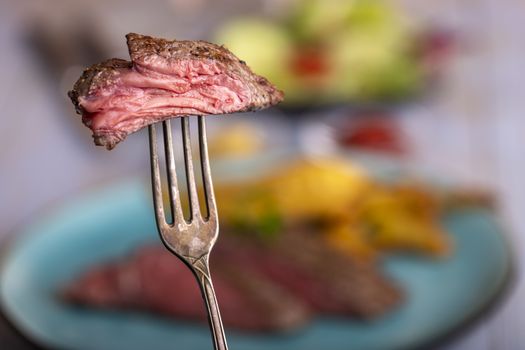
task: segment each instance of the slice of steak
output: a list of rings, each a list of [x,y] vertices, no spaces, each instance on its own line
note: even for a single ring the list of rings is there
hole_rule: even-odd
[[[214,253],[219,256],[226,255],[232,265],[241,265],[252,273],[271,280],[302,300],[318,313],[348,316],[366,319],[378,317],[399,305],[403,297],[401,290],[380,272],[376,264],[359,262],[330,248],[326,245],[308,229],[299,229],[282,235],[278,239],[270,244],[258,243],[252,239],[233,239],[225,235],[221,240],[226,243],[217,245]]]
[[[87,68],[68,94],[82,118],[83,123],[92,130],[95,143],[111,149],[128,135],[150,124],[170,118],[188,115],[214,115],[258,110],[277,104],[283,99],[283,93],[264,78],[253,73],[247,65],[224,47],[203,41],[172,41],[131,33],[126,36],[132,62],[119,59],[111,59]]]
[[[219,264],[215,259],[214,263],[226,281],[242,292],[242,298],[230,299],[228,303],[226,324],[239,329],[262,331],[289,331],[304,325],[311,320],[312,312],[308,305],[280,286],[265,278],[252,274],[241,265],[233,265],[228,261]],[[222,311],[225,301],[218,292],[218,296]],[[234,308],[238,311],[233,312]]]
[[[316,233],[308,230],[300,229],[282,236],[274,248],[278,256],[294,265],[302,267],[318,278],[318,283],[326,287],[325,296],[339,305],[338,311],[330,309],[318,310],[322,312],[352,315],[366,319],[371,319],[382,315],[399,305],[403,299],[403,291],[379,270],[379,266],[373,263],[357,261],[335,250],[327,245],[319,243],[320,239],[315,237]]]
[[[212,262],[215,288],[220,301],[222,316],[226,326],[250,331],[276,331],[296,328],[310,320],[312,312],[373,320],[396,307],[402,301],[402,293],[390,280],[381,274],[376,264],[360,263],[328,247],[308,229],[285,233],[271,244],[226,233],[215,247]],[[202,321],[206,319],[202,299],[193,275],[179,260],[161,246],[141,248],[136,254],[122,262],[110,263],[88,271],[63,289],[60,294],[67,302],[99,308],[134,309],[184,319]]]
[[[111,263],[92,269],[67,286],[60,292],[60,296],[69,303],[104,309],[119,309],[142,310],[157,314],[189,320],[205,321],[207,317],[199,289],[194,277],[187,267],[163,247],[142,247],[133,257],[121,262]],[[310,315],[308,308],[288,292],[268,281],[246,273],[242,268],[216,259],[214,263],[214,282],[217,295],[220,301],[222,317],[226,327],[252,331],[281,331],[293,329],[309,321]]]

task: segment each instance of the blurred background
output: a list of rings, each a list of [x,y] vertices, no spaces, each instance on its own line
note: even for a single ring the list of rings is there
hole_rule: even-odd
[[[131,136],[110,153],[92,144],[89,130],[83,126],[66,94],[86,66],[110,57],[128,58],[124,35],[133,32],[168,38],[208,40],[226,45],[256,72],[267,77],[287,94],[282,106],[255,114],[209,118],[210,148],[214,159],[243,159],[290,150],[305,157],[326,156],[343,153],[397,163],[462,188],[488,194],[509,237],[516,259],[517,276],[513,289],[497,313],[479,323],[477,328],[442,348],[459,350],[520,349],[525,348],[525,336],[521,329],[525,321],[525,285],[520,277],[525,241],[525,193],[522,182],[525,177],[525,149],[522,141],[525,128],[523,91],[525,46],[523,42],[525,3],[517,0],[445,0],[435,1],[397,0],[352,1],[334,0],[213,0],[96,1],[66,0],[16,1],[0,0],[0,105],[3,123],[0,130],[0,235],[4,237],[30,222],[39,214],[58,205],[73,194],[135,176],[148,182],[149,164],[146,133],[142,131]]]

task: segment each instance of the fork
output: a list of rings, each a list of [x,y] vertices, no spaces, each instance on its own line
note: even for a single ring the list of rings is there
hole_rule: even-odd
[[[200,157],[207,213],[206,217],[201,214],[193,167],[189,120],[187,116],[181,118],[184,157],[190,212],[190,217],[186,221],[182,210],[177,182],[170,120],[163,121],[164,146],[167,170],[168,190],[172,222],[167,222],[164,208],[162,192],[156,129],[155,124],[149,125],[149,137],[154,208],[156,221],[161,240],[165,246],[188,266],[195,276],[199,284],[208,314],[208,319],[212,335],[215,350],[224,350],[228,349],[216,296],[213,287],[209,266],[209,255],[217,239],[219,226],[208,155],[205,120],[203,116],[198,116],[198,126]]]

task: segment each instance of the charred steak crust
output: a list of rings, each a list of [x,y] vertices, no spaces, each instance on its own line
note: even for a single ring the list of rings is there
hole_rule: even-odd
[[[126,36],[130,56],[134,62],[144,62],[148,57],[157,56],[172,60],[185,59],[190,56],[200,59],[206,58],[216,60],[230,62],[228,63],[241,61],[228,50],[224,46],[220,46],[206,41],[197,40],[193,41],[187,40],[168,40],[129,32]]]
[[[279,103],[283,98],[283,93],[264,78],[253,73],[247,65],[224,47],[204,41],[187,41],[167,40],[131,33],[126,36],[132,62],[114,58],[87,68],[68,94],[76,108],[77,113],[81,114],[83,123],[92,130],[95,143],[111,149],[128,135],[150,124],[170,118],[188,115],[215,115],[259,110]]]

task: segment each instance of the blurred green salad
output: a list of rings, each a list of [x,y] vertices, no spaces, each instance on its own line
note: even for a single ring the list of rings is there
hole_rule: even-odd
[[[279,22],[255,18],[237,18],[227,23],[217,32],[216,41],[222,43],[247,63],[255,72],[268,78],[286,93],[286,102],[290,105],[311,105],[313,100],[317,103],[358,102],[384,102],[406,99],[415,95],[425,86],[428,79],[426,60],[421,55],[419,35],[410,26],[405,16],[387,0],[304,0],[299,2]]]

